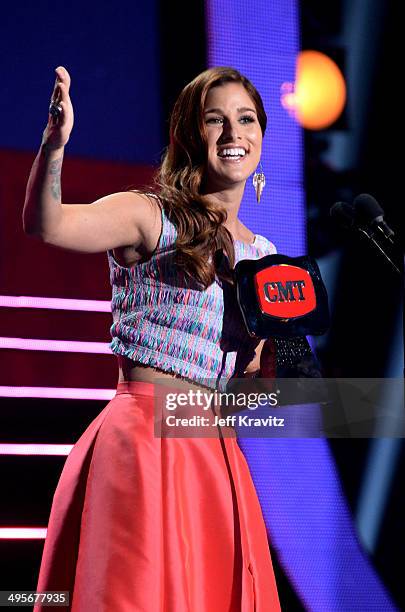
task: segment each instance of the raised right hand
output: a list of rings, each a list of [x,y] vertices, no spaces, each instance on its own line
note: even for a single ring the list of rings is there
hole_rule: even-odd
[[[55,85],[50,102],[61,107],[61,112],[56,119],[50,112],[48,116],[48,122],[43,134],[42,144],[46,145],[48,149],[58,149],[64,147],[68,141],[73,127],[74,117],[73,108],[69,93],[71,80],[68,72],[64,67],[60,66],[55,70],[56,74]]]

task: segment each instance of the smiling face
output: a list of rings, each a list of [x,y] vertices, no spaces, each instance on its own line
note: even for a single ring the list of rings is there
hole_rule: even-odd
[[[204,107],[204,118],[207,136],[208,153],[206,177],[206,186],[208,190],[219,190],[240,183],[244,183],[247,179],[256,169],[260,160],[262,141],[262,133],[254,103],[243,85],[237,82],[228,82],[211,88],[208,92]]]

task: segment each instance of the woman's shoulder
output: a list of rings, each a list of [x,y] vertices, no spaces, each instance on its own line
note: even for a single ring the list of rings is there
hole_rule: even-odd
[[[163,248],[171,246],[175,241],[177,237],[177,232],[175,224],[172,222],[170,214],[170,209],[167,205],[166,201],[162,198],[160,194],[150,190],[134,190],[132,192],[148,200],[156,209],[159,213],[160,217],[160,228],[161,226],[159,245]]]
[[[246,242],[249,242],[253,233],[254,237],[253,243],[251,243],[251,246],[255,247],[266,254],[273,254],[277,253],[277,249],[273,242],[272,242],[264,236],[260,234],[255,234],[245,225],[241,222],[240,227],[243,234],[246,238]]]
[[[163,203],[161,199],[158,194],[152,191],[136,189],[129,189],[128,192],[136,195],[137,196],[147,200],[155,205],[157,205],[161,210],[163,207]]]
[[[267,238],[262,235],[256,233],[255,238],[255,246],[256,246],[267,255],[271,254],[275,254],[277,253],[277,249],[274,243]]]

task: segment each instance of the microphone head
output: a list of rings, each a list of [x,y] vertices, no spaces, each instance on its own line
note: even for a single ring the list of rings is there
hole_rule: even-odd
[[[354,207],[346,202],[337,202],[330,208],[330,216],[337,221],[340,225],[346,229],[352,229],[354,225],[355,210]]]
[[[374,197],[368,194],[360,194],[355,198],[354,203],[356,218],[360,221],[364,222],[368,224],[378,221],[382,220],[384,213],[384,211],[380,205]]]

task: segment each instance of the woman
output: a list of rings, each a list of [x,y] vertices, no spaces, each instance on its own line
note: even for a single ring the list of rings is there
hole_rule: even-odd
[[[216,437],[168,438],[154,436],[154,390],[163,379],[191,389],[218,388],[232,376],[248,375],[259,370],[262,345],[247,335],[236,302],[230,271],[237,259],[261,257],[276,250],[266,238],[254,234],[237,219],[247,179],[258,167],[267,119],[259,93],[247,79],[231,68],[213,68],[197,76],[181,93],[172,112],[169,147],[156,177],[156,193],[125,192],[109,195],[89,205],[62,205],[60,179],[64,149],[73,125],[73,110],[69,95],[70,77],[65,68],[59,66],[43,141],[29,178],[23,217],[25,231],[51,245],[83,252],[107,251],[113,292],[112,350],[119,357],[118,393],[83,433],[66,460],[53,500],[37,590],[69,590],[71,609],[75,612],[93,610],[99,612],[161,611],[166,612],[272,612],[280,609],[263,518],[247,465],[234,437],[225,437],[220,430]]]

